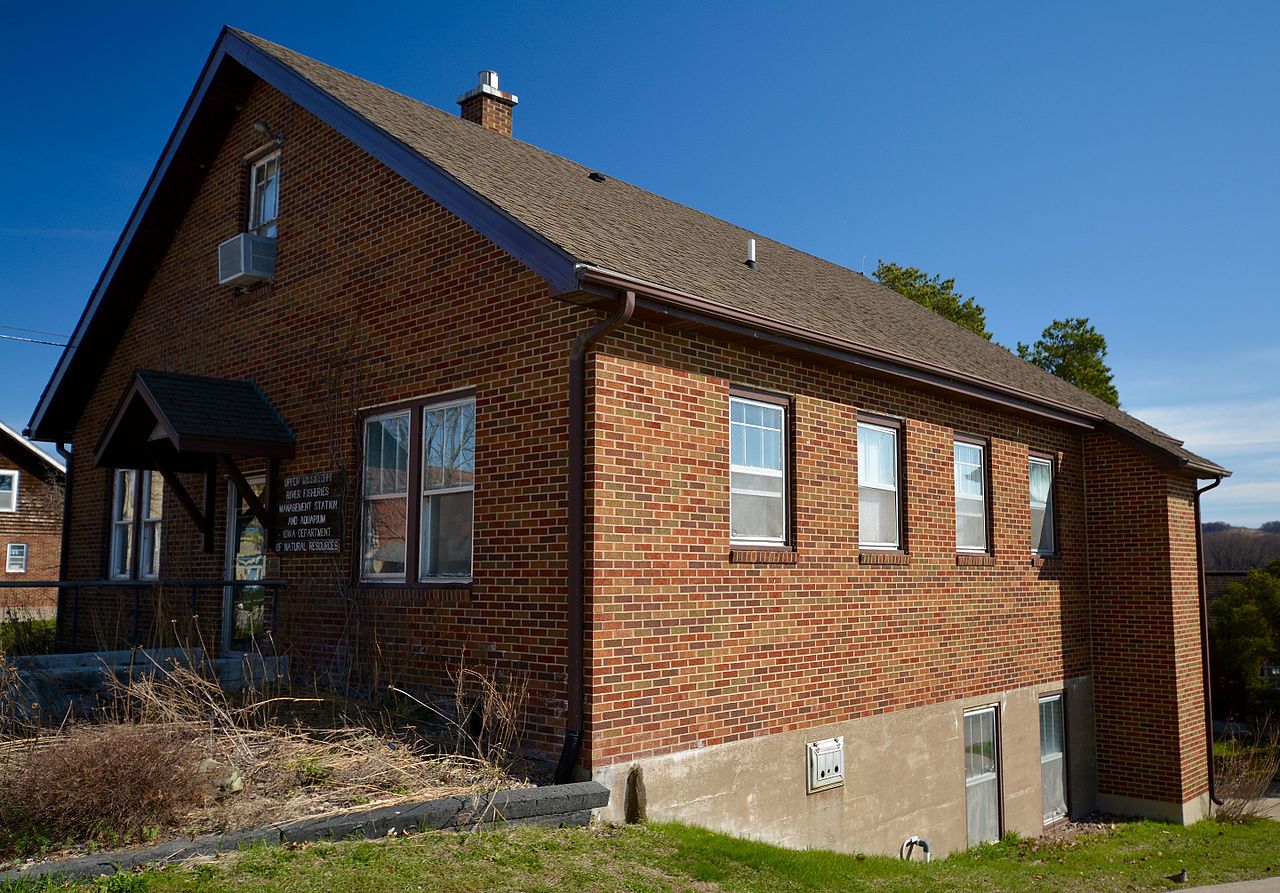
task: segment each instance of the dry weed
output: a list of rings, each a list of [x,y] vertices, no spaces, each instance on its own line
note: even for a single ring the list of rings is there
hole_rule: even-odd
[[[1228,739],[1221,755],[1215,756],[1217,793],[1224,803],[1215,811],[1221,821],[1240,822],[1260,818],[1269,806],[1262,798],[1280,771],[1280,729],[1267,717],[1248,737]]]

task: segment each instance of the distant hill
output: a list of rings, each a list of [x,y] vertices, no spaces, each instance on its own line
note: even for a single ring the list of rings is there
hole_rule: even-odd
[[[1224,522],[1207,522],[1202,525],[1205,569],[1209,571],[1237,571],[1263,567],[1280,557],[1280,520],[1264,523],[1260,528],[1235,527]]]

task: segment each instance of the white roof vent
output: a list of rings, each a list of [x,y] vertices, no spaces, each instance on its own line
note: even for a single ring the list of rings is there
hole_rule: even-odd
[[[251,233],[242,233],[221,243],[218,249],[219,285],[246,286],[273,279],[275,260],[275,238]]]

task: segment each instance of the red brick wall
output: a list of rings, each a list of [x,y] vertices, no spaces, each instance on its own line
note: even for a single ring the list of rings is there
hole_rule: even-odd
[[[30,454],[26,447],[13,443],[6,437],[0,436],[0,470],[19,471],[17,512],[0,512],[0,582],[57,581],[59,572],[62,522],[61,510],[62,506],[60,478]],[[25,588],[17,589],[2,588],[0,592],[0,616],[7,608],[26,607],[51,607],[56,604],[56,589]],[[27,569],[25,573],[7,573],[7,548],[10,543],[27,543]]]
[[[1084,438],[1088,475],[1094,660],[1099,792],[1183,803],[1207,790],[1207,774],[1200,642],[1193,481],[1169,476],[1136,449],[1093,433]]]
[[[634,326],[595,356],[592,526],[591,760],[599,765],[1088,674],[1089,654],[1081,444],[1077,433],[809,364]],[[795,564],[751,564],[730,561],[728,391],[733,383],[795,396]],[[857,546],[856,419],[859,411],[905,416],[908,565],[861,564]],[[995,560],[992,566],[957,566],[954,525],[953,434],[991,437]],[[1027,449],[1053,452],[1061,460],[1057,494],[1061,559],[1036,567],[1031,560]]]
[[[278,93],[258,84],[208,174],[76,428],[71,577],[92,579],[106,576],[110,472],[93,466],[92,452],[135,367],[254,379],[297,434],[298,456],[282,465],[282,475],[343,466],[356,481],[356,409],[461,387],[475,387],[477,407],[474,583],[467,603],[456,604],[457,593],[403,592],[350,587],[352,533],[358,529],[355,500],[348,500],[344,555],[334,558],[287,555],[269,560],[269,574],[292,580],[281,607],[312,670],[343,682],[354,661],[365,684],[423,687],[439,681],[465,648],[471,662],[531,675],[533,710],[532,746],[555,752],[561,739],[563,701],[566,370],[570,340],[596,316],[549,298],[541,280],[417,190]],[[244,228],[246,176],[242,159],[263,142],[251,125],[262,119],[284,135],[276,282],[242,294],[217,284],[216,245]],[[227,484],[219,478],[215,556],[201,553],[199,532],[172,496],[166,499],[161,576],[222,578]],[[86,592],[81,647],[96,633],[130,622],[120,600]],[[207,643],[216,648],[222,595],[203,591],[197,605]],[[199,480],[188,479],[187,489],[199,500]],[[143,614],[150,619],[156,609],[144,598]],[[262,463],[246,463],[246,474],[264,469]]]

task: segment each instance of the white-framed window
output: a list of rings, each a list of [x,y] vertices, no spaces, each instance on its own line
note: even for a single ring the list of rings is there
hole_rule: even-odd
[[[16,512],[18,508],[19,471],[13,470],[0,470],[0,512]]]
[[[785,545],[787,541],[787,492],[786,407],[784,403],[731,395],[730,400],[730,516],[731,542],[749,545]]]
[[[405,580],[409,493],[409,473],[411,410],[367,417],[364,428],[362,558],[361,577],[366,580]]]
[[[1065,736],[1065,727],[1063,695],[1059,693],[1041,697],[1039,703],[1043,817],[1046,825],[1067,816]]]
[[[164,484],[162,476],[158,472],[129,469],[117,469],[113,475],[109,576],[114,579],[157,579],[159,574],[159,558],[163,512]]]
[[[26,543],[11,543],[7,545],[6,566],[6,573],[26,573],[27,569],[28,547]]]
[[[251,169],[250,190],[249,230],[260,235],[275,237],[278,212],[280,175],[280,152],[275,152],[254,162]]]
[[[863,549],[898,549],[902,547],[901,532],[900,469],[899,426],[864,421],[857,424],[857,439],[859,502],[859,546]]]
[[[473,541],[475,456],[475,405],[472,399],[424,407],[423,414],[419,573],[419,580],[469,578],[471,574]]]
[[[361,580],[398,584],[420,582],[461,583],[471,580],[473,553],[476,428],[475,399],[468,397],[431,400],[366,417],[364,425]]]
[[[984,553],[988,552],[986,489],[986,446],[968,441],[956,440],[954,444],[954,465],[956,512],[956,539],[958,551],[968,553]]]
[[[1056,555],[1056,535],[1054,519],[1054,463],[1046,458],[1031,456],[1029,462],[1030,507],[1031,517],[1031,547],[1034,555]]]
[[[996,706],[989,706],[966,712],[963,718],[968,842],[970,846],[999,840],[1001,834],[999,730]]]

